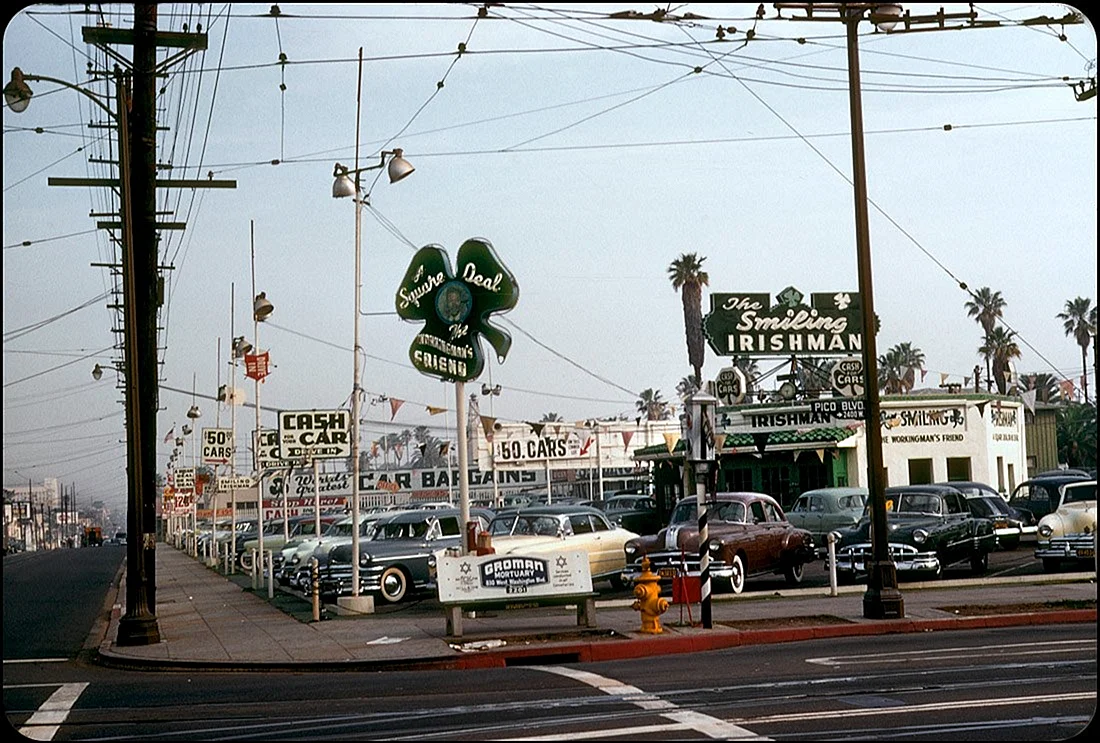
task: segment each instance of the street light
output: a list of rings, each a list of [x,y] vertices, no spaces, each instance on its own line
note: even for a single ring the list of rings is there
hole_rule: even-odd
[[[853,162],[853,177],[859,290],[862,303],[862,329],[865,403],[865,429],[868,465],[868,484],[870,504],[872,557],[867,565],[868,587],[862,600],[865,618],[900,618],[904,616],[904,603],[898,587],[896,568],[889,554],[885,494],[886,485],[883,458],[870,246],[858,40],[858,25],[866,17],[881,31],[890,32],[904,16],[901,5],[877,3],[774,3],[778,11],[786,8],[803,10],[811,20],[815,12],[836,12],[839,20],[846,24],[850,116]],[[905,13],[906,25],[911,21]]]
[[[97,363],[94,367],[91,373],[95,381],[99,381],[103,375],[103,370],[100,364]]]
[[[16,66],[3,92],[5,102],[15,114],[26,110],[34,94],[27,81],[51,82],[82,94],[106,114],[118,127],[120,213],[122,217],[124,340],[124,371],[127,441],[128,534],[126,585],[126,610],[118,626],[119,645],[148,645],[160,642],[155,606],[156,575],[155,546],[156,439],[157,391],[156,319],[159,303],[156,291],[157,263],[155,220],[151,219],[150,205],[155,204],[155,125],[153,76],[147,72],[156,54],[147,34],[140,32],[141,44],[135,43],[135,60],[127,75],[115,65],[115,110],[104,98],[77,85],[56,78],[27,74]],[[155,5],[139,6],[134,26],[146,30],[151,23],[155,37]]]
[[[259,576],[258,587],[262,588],[265,582],[263,570],[264,558],[264,529],[263,482],[262,471],[257,468],[258,515],[257,513]],[[265,291],[254,296],[253,312],[255,349],[259,354],[260,350],[258,332],[259,324],[267,319],[273,312],[274,306],[266,297]],[[255,379],[256,436],[258,442],[261,436],[261,417],[260,388],[264,375],[257,372]],[[253,246],[252,255],[252,291],[255,292],[255,263]],[[243,347],[246,343],[241,338]]]
[[[355,147],[355,167],[350,169],[339,163],[334,164],[332,195],[335,199],[352,197],[355,210],[354,322],[353,373],[353,389],[351,401],[351,412],[352,504],[352,520],[355,527],[352,532],[352,605],[367,603],[368,610],[373,607],[373,598],[369,596],[369,602],[360,602],[359,560],[360,552],[359,520],[360,481],[360,398],[361,394],[360,343],[361,271],[361,214],[363,206],[369,204],[369,194],[362,193],[360,177],[363,172],[380,169],[388,164],[388,175],[391,183],[396,183],[412,173],[415,169],[403,156],[403,150],[399,148],[379,152],[379,163],[360,168],[358,164],[363,60],[363,48],[359,47],[358,58],[357,105]]]

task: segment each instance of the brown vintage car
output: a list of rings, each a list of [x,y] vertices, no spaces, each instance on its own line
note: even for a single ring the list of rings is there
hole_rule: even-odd
[[[713,495],[707,505],[707,516],[712,590],[741,593],[747,576],[770,573],[782,573],[791,586],[801,583],[804,564],[815,560],[815,548],[811,532],[792,526],[787,520],[778,502],[769,495],[752,492],[724,492]],[[693,496],[679,501],[672,513],[669,525],[654,535],[631,540],[624,545],[627,565],[624,578],[629,581],[640,575],[642,558],[648,556],[651,570],[667,581],[685,568],[688,575],[699,575],[699,548],[697,498]]]

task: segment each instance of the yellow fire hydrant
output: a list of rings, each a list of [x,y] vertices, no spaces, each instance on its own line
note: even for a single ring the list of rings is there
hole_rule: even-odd
[[[644,633],[658,634],[664,632],[659,621],[659,616],[669,609],[669,600],[660,597],[659,576],[651,572],[648,557],[644,557],[642,563],[642,572],[635,580],[635,586],[633,593],[636,598],[631,608],[640,612],[642,624],[640,631]]]

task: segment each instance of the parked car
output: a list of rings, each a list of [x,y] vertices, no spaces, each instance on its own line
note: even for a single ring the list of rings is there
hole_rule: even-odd
[[[766,494],[751,492],[718,492],[707,506],[712,591],[741,593],[748,577],[763,574],[782,573],[790,585],[801,583],[804,565],[816,559],[814,540],[810,532],[792,525],[775,499]],[[642,537],[629,541],[624,548],[627,563],[626,578],[631,581],[640,574],[642,559],[648,556],[651,570],[669,582],[683,566],[689,575],[698,575],[700,570],[697,497],[688,497],[679,501],[673,510],[669,524],[655,535]]]
[[[786,513],[787,519],[792,525],[810,532],[819,551],[823,550],[827,540],[827,535],[831,532],[856,526],[863,515],[868,493],[867,489],[862,487],[831,487],[811,490],[804,492]]]
[[[388,603],[396,603],[413,594],[434,589],[434,577],[430,570],[429,556],[435,551],[461,544],[465,529],[460,520],[460,510],[456,508],[430,509],[398,512],[384,516],[375,523],[367,539],[360,542],[359,561],[360,593],[374,594]],[[333,548],[319,581],[321,598],[330,604],[337,596],[352,595],[352,546],[349,541]],[[494,513],[489,510],[470,508],[470,520],[479,522],[479,530],[486,530]]]
[[[979,574],[988,569],[988,554],[997,547],[993,521],[973,516],[964,495],[954,487],[939,485],[912,485],[887,488],[885,492],[887,524],[889,530],[888,549],[899,576],[941,577],[945,568],[961,562],[968,562],[973,572]],[[837,578],[847,581],[866,573],[866,566],[873,556],[869,535],[871,518],[868,511],[856,527],[838,532],[836,555]]]
[[[316,557],[319,567],[326,565],[330,552],[335,546],[351,542],[353,533],[353,517],[349,516],[335,522],[318,538],[303,539],[293,554],[286,558],[281,573],[289,586],[304,592],[311,590],[311,560]],[[374,524],[384,515],[379,513],[361,513],[359,517],[359,534],[361,539],[367,539]]]
[[[1037,520],[1056,510],[1061,498],[1061,490],[1065,485],[1090,479],[1088,477],[1075,474],[1056,474],[1052,472],[1043,474],[1020,483],[1014,490],[1008,501],[1011,506],[1031,512]],[[1024,528],[1024,534],[1035,534],[1037,525]]]
[[[587,553],[592,581],[608,579],[616,589],[624,586],[622,574],[625,567],[624,544],[638,536],[635,532],[620,527],[610,522],[604,513],[594,508],[576,505],[528,506],[517,511],[497,515],[489,525],[491,545],[497,554],[537,555],[574,550]]]
[[[316,532],[318,519],[312,515],[308,517],[308,521],[303,521],[299,526],[296,534],[291,536],[290,540],[278,548],[273,550],[273,568],[277,581],[282,585],[289,585],[289,573],[284,569],[299,547],[307,540],[316,540],[323,536],[334,523],[345,518],[341,515],[329,513],[321,515],[319,519],[320,527],[320,533]],[[265,539],[265,549],[267,544]]]
[[[964,493],[972,514],[977,517],[989,519],[994,525],[994,531],[997,536],[998,549],[1014,550],[1019,546],[1025,525],[1035,526],[1034,517],[1028,512],[1012,507],[998,494],[969,495]]]
[[[1038,545],[1035,554],[1036,558],[1041,558],[1045,572],[1056,572],[1065,561],[1073,561],[1079,564],[1095,566],[1096,544],[1096,479],[1067,484],[1063,487],[1059,504],[1056,510],[1041,519],[1037,528]]]
[[[946,481],[935,484],[949,486],[955,488],[967,496],[978,495],[992,495],[1007,500],[1007,493],[1001,493],[996,489],[986,483],[975,481]]]
[[[611,522],[640,535],[654,534],[664,525],[664,521],[660,517],[656,501],[650,496],[643,494],[617,494],[603,502],[602,510]]]

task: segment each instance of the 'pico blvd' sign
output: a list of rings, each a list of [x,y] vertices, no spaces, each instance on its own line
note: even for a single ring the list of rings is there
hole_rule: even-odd
[[[862,350],[861,303],[859,292],[814,293],[808,306],[803,303],[803,295],[792,286],[777,295],[777,304],[772,307],[769,293],[711,293],[711,311],[704,317],[703,328],[709,344],[716,354],[724,356],[753,355],[856,355]]]
[[[279,443],[280,453],[283,459],[318,459],[346,457],[351,456],[350,413],[344,409],[322,411],[313,410],[305,411],[279,411]]]
[[[414,367],[421,373],[448,381],[467,381],[477,378],[483,369],[484,359],[480,339],[483,335],[503,362],[511,345],[511,335],[489,324],[489,315],[514,309],[518,298],[518,285],[514,277],[498,259],[490,243],[480,239],[469,239],[461,245],[457,257],[458,274],[453,273],[448,255],[441,247],[434,245],[425,246],[416,253],[396,294],[396,306],[399,316],[406,321],[424,321],[424,327],[414,338],[409,354]]]

